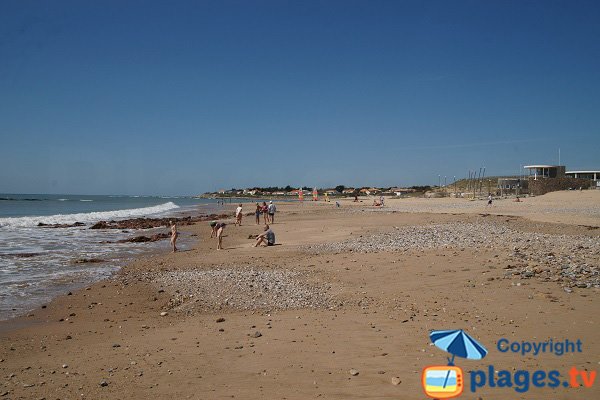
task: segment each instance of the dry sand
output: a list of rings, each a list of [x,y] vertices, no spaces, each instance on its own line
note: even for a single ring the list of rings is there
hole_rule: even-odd
[[[489,354],[484,360],[456,360],[470,379],[467,371],[495,366],[496,370],[559,370],[564,376],[572,366],[590,371],[600,370],[599,290],[596,284],[600,262],[600,191],[553,193],[516,203],[500,199],[487,209],[484,202],[458,199],[392,199],[382,210],[344,200],[340,209],[332,203],[280,204],[274,229],[280,246],[256,249],[248,236],[261,231],[248,216],[241,227],[227,226],[224,251],[218,251],[205,222],[187,228],[200,238],[193,250],[172,254],[154,255],[139,259],[111,279],[62,297],[23,317],[0,324],[0,398],[21,399],[122,399],[126,398],[257,399],[349,399],[425,399],[421,386],[421,371],[425,366],[445,363],[447,354],[429,343],[428,332],[432,329],[464,329],[488,347]],[[591,399],[600,398],[600,379],[590,388],[531,388],[526,394],[487,386],[472,394],[467,387],[462,397],[476,399]],[[503,337],[517,341],[582,340],[582,354],[523,356],[497,351],[496,342]],[[402,382],[391,384],[396,376]]]

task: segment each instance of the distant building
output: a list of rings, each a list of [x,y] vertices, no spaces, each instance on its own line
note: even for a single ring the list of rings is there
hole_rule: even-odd
[[[550,165],[528,165],[523,168],[529,170],[529,177],[536,180],[539,178],[560,178],[565,177],[566,166]]]
[[[528,189],[528,180],[514,177],[512,178],[498,178],[497,189],[500,195],[509,194],[520,194],[527,193]]]
[[[570,171],[570,175],[566,173],[566,167],[558,165],[529,165],[523,167],[529,170],[528,187],[530,195],[541,195],[550,192],[561,190],[568,190],[595,187],[593,177],[598,178],[598,170],[595,175],[593,171]]]
[[[600,188],[600,170],[590,170],[586,171],[567,171],[565,174],[567,177],[588,179],[593,181],[593,185],[599,188]]]

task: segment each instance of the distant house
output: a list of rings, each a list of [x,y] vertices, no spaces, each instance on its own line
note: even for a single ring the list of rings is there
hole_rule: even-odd
[[[357,189],[351,188],[347,188],[342,191],[343,194],[353,194],[356,190]]]
[[[528,165],[523,168],[529,170],[529,177],[535,180],[539,178],[561,178],[565,176],[566,167],[557,165]]]
[[[596,182],[600,181],[600,170],[589,170],[585,171],[569,171],[565,172],[566,177],[579,178],[590,179]]]

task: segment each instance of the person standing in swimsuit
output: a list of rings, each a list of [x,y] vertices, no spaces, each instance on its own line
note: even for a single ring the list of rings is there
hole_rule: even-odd
[[[171,230],[171,237],[170,242],[172,247],[172,251],[175,252],[177,251],[176,242],[178,235],[176,224],[175,222],[171,221],[170,220]]]
[[[267,224],[269,223],[268,207],[266,203],[267,202],[263,202],[263,203],[261,210],[262,214],[263,212],[264,218],[264,223]]]
[[[242,204],[240,203],[238,207],[237,206],[235,214],[236,218],[235,225],[237,225],[241,226],[242,219],[243,215]]]
[[[276,208],[275,204],[271,201],[270,201],[268,206],[268,210],[269,218],[271,224],[274,223],[274,218],[276,210]]]
[[[261,207],[259,203],[256,203],[255,217],[256,225],[259,225],[260,223],[260,217],[262,210],[261,212]]]

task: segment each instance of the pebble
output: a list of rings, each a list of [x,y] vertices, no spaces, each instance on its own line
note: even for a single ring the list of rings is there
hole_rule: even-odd
[[[340,242],[315,244],[301,247],[306,251],[317,254],[346,252],[365,253],[412,250],[453,249],[466,249],[479,250],[487,248],[500,250],[505,252],[510,261],[506,268],[511,272],[505,276],[511,279],[525,280],[534,278],[544,281],[556,281],[567,287],[588,288],[600,288],[600,267],[598,254],[600,254],[600,238],[596,236],[548,234],[518,231],[498,222],[474,223],[463,222],[401,227],[391,232],[380,233],[354,238]]]
[[[146,272],[139,272],[139,279],[147,280],[162,288],[172,296],[169,302],[169,308],[185,311],[195,310],[202,311],[207,311],[227,309],[248,310],[275,310],[313,308],[331,308],[330,284],[309,283],[307,278],[309,273],[279,269],[275,266],[265,269],[248,266],[232,267],[219,267],[211,269],[192,269],[172,271]]]
[[[105,387],[109,385],[109,384],[106,380],[102,380],[99,384],[101,387]]]
[[[392,384],[394,385],[398,385],[402,382],[399,377],[393,377],[391,381]]]
[[[353,368],[352,370],[351,368],[349,372],[351,376],[355,376],[359,375],[359,371]]]
[[[167,316],[168,314],[168,312],[164,311],[160,313],[160,316]]]
[[[262,336],[262,333],[258,331],[254,332],[251,336],[254,338],[258,338]]]

